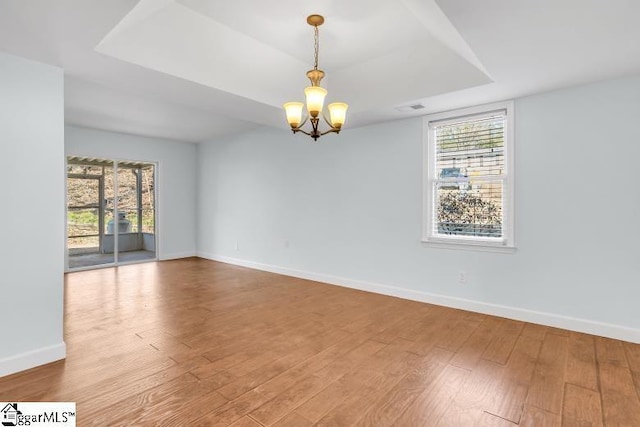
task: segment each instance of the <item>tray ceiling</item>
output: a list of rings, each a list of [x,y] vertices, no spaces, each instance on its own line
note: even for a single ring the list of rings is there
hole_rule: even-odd
[[[302,98],[306,72],[313,64],[313,32],[304,19],[311,13],[323,14],[327,20],[320,30],[320,67],[328,73],[323,83],[329,91],[330,102],[341,100],[351,104],[344,132],[359,126],[521,96],[599,80],[640,73],[640,24],[640,2],[628,0],[535,0],[397,0],[235,1],[185,0],[0,0],[0,51],[64,68],[65,72],[65,119],[67,123],[114,131],[193,142],[212,140],[261,126],[287,129],[281,103]],[[408,106],[420,103],[425,108],[414,110]]]

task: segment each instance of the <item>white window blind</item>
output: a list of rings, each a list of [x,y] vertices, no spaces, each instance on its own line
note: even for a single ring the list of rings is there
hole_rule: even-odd
[[[507,128],[509,122],[506,108],[481,113],[428,121],[429,140],[427,161],[429,162],[428,191],[427,240],[440,240],[474,244],[483,243],[505,245],[511,243],[510,219],[512,199],[510,190],[509,149]]]

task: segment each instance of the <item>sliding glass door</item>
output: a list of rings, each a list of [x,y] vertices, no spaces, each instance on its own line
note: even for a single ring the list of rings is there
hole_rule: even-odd
[[[155,224],[156,201],[155,168],[154,163],[75,157],[68,157],[67,166],[67,269],[74,270],[145,261],[157,259],[156,254],[157,236]]]

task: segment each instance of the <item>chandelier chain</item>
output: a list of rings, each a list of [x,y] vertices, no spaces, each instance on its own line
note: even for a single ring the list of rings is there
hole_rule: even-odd
[[[318,26],[314,26],[314,70],[318,70],[318,63],[319,43],[319,33]]]

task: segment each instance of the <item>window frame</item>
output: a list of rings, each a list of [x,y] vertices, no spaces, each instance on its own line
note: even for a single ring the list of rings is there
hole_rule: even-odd
[[[503,101],[423,116],[423,224],[422,241],[424,245],[452,249],[465,249],[495,252],[515,252],[514,228],[515,206],[514,177],[514,138],[515,134],[514,101]],[[435,235],[433,223],[435,215],[435,194],[434,183],[437,179],[436,174],[436,148],[435,133],[431,125],[455,121],[467,118],[477,118],[495,113],[503,110],[505,114],[504,147],[505,155],[503,186],[503,219],[502,223],[503,238],[497,241],[493,239],[485,239],[467,236]]]

